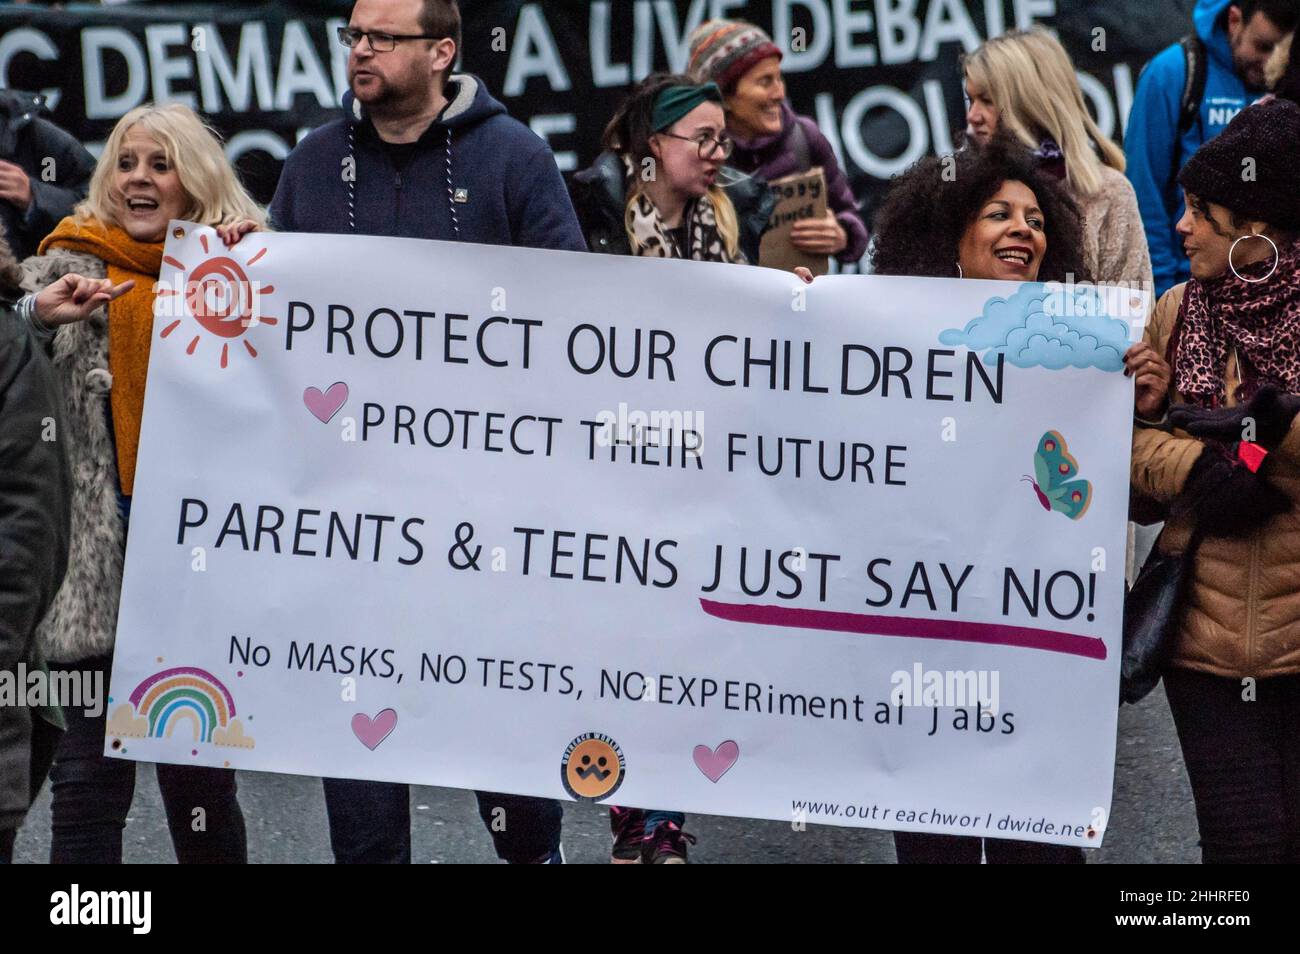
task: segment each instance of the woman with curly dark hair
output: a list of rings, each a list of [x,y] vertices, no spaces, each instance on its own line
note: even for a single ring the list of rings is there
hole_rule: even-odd
[[[1090,277],[1084,272],[1081,215],[1061,183],[1038,166],[1028,151],[1011,141],[996,138],[985,147],[964,149],[951,157],[926,157],[911,167],[894,182],[875,221],[874,270],[880,274],[1020,281],[1084,281]],[[894,832],[896,851],[899,863],[980,863],[982,851],[990,863],[1083,863],[1083,852],[1076,847],[916,832]]]
[[[922,158],[894,181],[875,221],[875,240],[871,257],[875,273],[931,277],[957,277],[1020,281],[1090,281],[1083,262],[1082,219],[1078,208],[1059,181],[1041,169],[1027,150],[1008,140],[998,138],[981,148],[965,148],[951,156]]]

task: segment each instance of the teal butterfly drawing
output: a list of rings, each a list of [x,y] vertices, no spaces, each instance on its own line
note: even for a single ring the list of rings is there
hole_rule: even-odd
[[[1070,454],[1065,440],[1058,431],[1047,431],[1040,440],[1034,456],[1035,479],[1025,476],[1023,480],[1030,481],[1044,510],[1056,510],[1075,520],[1081,519],[1091,503],[1093,490],[1090,481],[1072,479],[1079,473],[1079,467],[1075,458]]]

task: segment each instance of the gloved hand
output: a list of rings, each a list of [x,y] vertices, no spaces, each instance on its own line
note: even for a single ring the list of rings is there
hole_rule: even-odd
[[[1178,503],[1190,508],[1199,529],[1208,536],[1227,537],[1245,536],[1278,515],[1290,511],[1292,503],[1289,497],[1271,485],[1265,477],[1248,469],[1244,464],[1228,457],[1217,447],[1206,447],[1194,464]]]
[[[1229,408],[1207,409],[1181,404],[1169,409],[1168,418],[1170,424],[1199,438],[1219,441],[1225,444],[1232,444],[1243,441],[1252,441],[1271,451],[1284,440],[1296,415],[1300,412],[1300,395],[1285,394],[1270,385],[1263,387],[1249,402]],[[1247,430],[1247,418],[1254,422],[1253,433]]]

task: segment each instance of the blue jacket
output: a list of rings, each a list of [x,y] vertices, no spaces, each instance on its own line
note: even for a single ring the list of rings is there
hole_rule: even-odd
[[[524,125],[511,118],[477,78],[466,74],[453,76],[446,89],[451,103],[419,139],[415,153],[400,171],[362,108],[349,91],[343,99],[346,117],[326,124],[305,137],[287,157],[270,209],[272,226],[279,231],[366,234],[582,251],[586,245],[563,180],[548,145]],[[354,181],[348,181],[349,156],[355,167]]]
[[[1183,213],[1183,194],[1176,174],[1201,144],[1219,134],[1239,111],[1257,98],[1235,71],[1223,16],[1233,0],[1199,0],[1193,12],[1194,27],[1207,49],[1206,86],[1197,121],[1179,138],[1178,133],[1179,113],[1187,73],[1184,52],[1178,43],[1163,50],[1148,63],[1139,79],[1125,134],[1127,174],[1135,190],[1148,241],[1157,296],[1190,277],[1189,265],[1175,226]]]

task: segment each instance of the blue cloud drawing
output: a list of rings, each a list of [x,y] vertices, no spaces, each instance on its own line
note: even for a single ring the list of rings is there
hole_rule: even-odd
[[[1123,370],[1122,356],[1130,344],[1128,322],[1108,316],[1108,304],[1096,288],[1089,286],[1067,286],[1033,283],[1024,285],[1009,298],[993,298],[986,302],[982,315],[972,320],[962,329],[948,329],[940,334],[940,341],[947,345],[963,345],[975,351],[986,351],[984,363],[996,364],[998,354],[1004,355],[1007,362],[1023,368],[1040,367],[1056,370],[1067,367],[1084,368],[1092,367],[1111,372]]]

